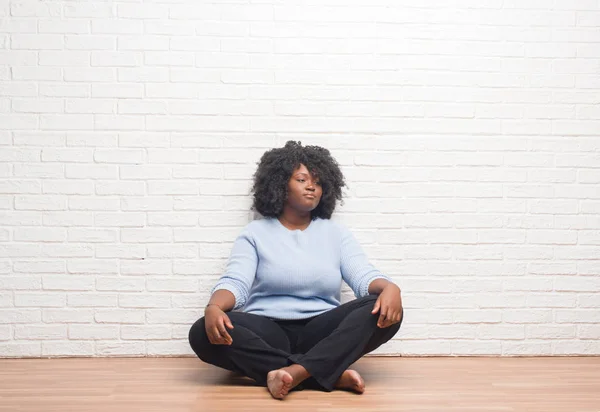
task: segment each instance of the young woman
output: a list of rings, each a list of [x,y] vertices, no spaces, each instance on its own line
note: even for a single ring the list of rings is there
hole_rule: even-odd
[[[214,287],[203,317],[192,326],[189,335],[191,347],[200,359],[210,364],[246,375],[268,389],[274,398],[283,399],[291,389],[311,388],[328,391],[342,389],[362,393],[366,385],[356,370],[346,369],[365,354],[372,351],[393,337],[399,330],[403,315],[400,289],[392,280],[372,266],[351,233],[344,225],[330,220],[345,185],[344,178],[338,164],[327,149],[317,146],[304,146],[291,140],[282,148],[276,148],[265,152],[254,175],[253,208],[265,218],[249,223],[235,240],[225,272]],[[342,279],[352,288],[357,299],[340,305]]]

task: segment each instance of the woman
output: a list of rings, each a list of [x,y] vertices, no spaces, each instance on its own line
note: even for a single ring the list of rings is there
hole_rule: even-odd
[[[254,176],[254,209],[264,217],[247,225],[235,241],[225,272],[214,287],[203,317],[192,326],[189,335],[191,347],[200,359],[210,364],[246,375],[268,389],[274,398],[283,399],[291,389],[312,388],[322,390],[344,389],[360,393],[364,392],[364,382],[358,372],[346,368],[365,354],[372,351],[393,337],[399,329],[403,316],[400,289],[386,276],[373,267],[348,229],[330,219],[345,185],[344,178],[338,164],[327,149],[288,141],[284,148],[275,148],[264,153]],[[340,292],[342,279],[352,288],[357,299],[340,306]]]

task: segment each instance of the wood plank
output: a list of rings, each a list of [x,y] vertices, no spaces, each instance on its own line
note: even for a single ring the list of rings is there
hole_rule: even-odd
[[[189,358],[77,358],[55,359],[0,359],[0,412],[103,411],[165,411],[176,412],[225,411],[264,412],[266,408],[281,408],[292,412],[321,411],[325,412],[352,411],[370,412],[391,411],[415,412],[464,411],[490,412],[525,411],[600,412],[600,357],[490,358],[483,357],[437,358],[365,357],[352,367],[361,373],[366,383],[366,393],[361,395],[340,391],[328,393],[309,390],[292,392],[284,401],[272,400],[266,389],[256,385],[249,379]]]

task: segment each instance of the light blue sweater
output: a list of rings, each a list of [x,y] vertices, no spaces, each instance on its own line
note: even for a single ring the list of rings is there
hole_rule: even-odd
[[[315,219],[304,231],[287,229],[275,218],[267,218],[250,222],[235,240],[225,272],[210,293],[223,289],[231,291],[235,297],[234,309],[275,319],[300,319],[312,317],[339,306],[342,280],[350,286],[357,298],[368,295],[369,284],[378,277],[392,281],[372,266],[351,232],[343,224],[327,219]]]

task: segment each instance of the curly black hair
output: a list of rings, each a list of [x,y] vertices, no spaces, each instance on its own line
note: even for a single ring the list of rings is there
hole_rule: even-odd
[[[288,182],[294,170],[302,164],[316,177],[320,179],[322,190],[322,196],[318,205],[311,213],[311,219],[321,218],[330,219],[335,209],[337,200],[342,200],[342,189],[346,184],[338,163],[331,155],[329,150],[319,146],[302,146],[301,142],[288,141],[283,148],[274,148],[264,153],[258,163],[258,167],[254,175],[254,183],[252,189],[254,193],[252,209],[258,211],[263,217],[278,217],[282,214],[287,194]]]

